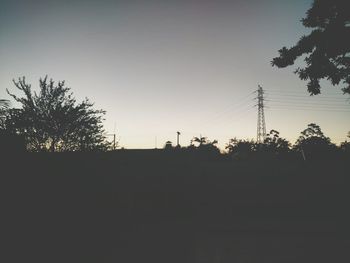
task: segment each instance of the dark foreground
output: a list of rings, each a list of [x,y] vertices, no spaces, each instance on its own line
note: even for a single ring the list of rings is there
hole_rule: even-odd
[[[349,163],[345,160],[304,163],[297,161],[242,162],[222,161],[207,161],[167,158],[138,158],[122,157],[111,154],[95,155],[50,155],[29,154],[2,158],[1,178],[5,204],[2,210],[2,237],[5,242],[2,257],[7,257],[6,262],[147,262],[178,263],[277,262],[350,262]]]

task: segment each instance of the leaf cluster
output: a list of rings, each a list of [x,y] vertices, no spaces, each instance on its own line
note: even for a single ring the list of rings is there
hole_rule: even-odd
[[[296,59],[304,55],[305,67],[299,67],[294,71],[298,75],[300,79],[308,81],[307,86],[308,91],[312,96],[321,93],[320,79],[328,79],[333,85],[344,84],[343,92],[350,94],[350,23],[349,0],[315,0],[312,6],[307,12],[306,18],[302,19],[303,25],[313,31],[308,35],[302,36],[295,46],[288,48],[284,47],[279,50],[279,56],[274,58],[270,64],[282,68],[293,65]]]

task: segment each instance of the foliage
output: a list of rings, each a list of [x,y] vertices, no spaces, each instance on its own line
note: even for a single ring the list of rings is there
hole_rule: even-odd
[[[0,99],[0,129],[4,129],[6,115],[7,113],[7,111],[10,105],[8,100],[2,99]]]
[[[26,83],[25,78],[19,78],[18,81],[13,80],[16,87],[24,93],[24,97],[18,97],[7,90],[7,93],[23,106],[19,109],[10,109],[8,117],[6,119],[6,128],[9,132],[25,135],[28,150],[37,151],[75,151],[98,150],[104,150],[109,146],[105,139],[102,122],[105,111],[93,109],[93,104],[87,99],[78,104],[70,91],[70,88],[66,87],[64,81],[59,81],[56,85],[52,79],[48,80],[47,76],[39,81],[40,92],[38,93],[32,91],[30,84]]]
[[[346,140],[347,141],[342,142],[340,145],[340,149],[344,152],[348,154],[350,154],[350,142]],[[347,137],[350,138],[350,132],[349,130]]]
[[[330,142],[330,139],[324,135],[324,134],[321,129],[318,125],[314,123],[310,123],[306,129],[302,131],[300,136],[297,141],[297,143],[301,143],[301,142],[311,138],[319,138],[323,140],[328,143]]]
[[[194,137],[191,141],[191,144],[189,148],[200,152],[204,154],[219,154],[220,152],[219,148],[216,146],[218,142],[217,140],[210,141],[207,137],[203,137],[202,136],[198,137]],[[197,146],[195,145],[196,143],[197,145]]]
[[[211,145],[215,146],[218,142],[217,140],[212,141],[212,143],[207,137],[203,137],[202,136],[198,137],[194,137],[191,141],[191,145],[193,143],[197,143],[199,148],[200,147],[201,147],[205,145]]]
[[[275,130],[271,130],[269,134],[267,134],[267,135],[262,146],[263,151],[276,155],[287,154],[290,150],[290,144],[286,139],[282,138],[279,136],[279,132]]]
[[[8,100],[2,99],[0,99],[0,110],[4,110],[8,108],[10,104]]]
[[[229,154],[236,158],[246,158],[256,151],[256,143],[252,140],[239,140],[236,138],[232,138],[234,139],[230,139],[228,144],[225,147]]]
[[[319,94],[321,88],[319,83],[321,79],[329,79],[333,85],[337,85],[341,82],[345,84],[342,92],[350,94],[350,23],[349,0],[314,0],[312,6],[307,12],[307,17],[301,20],[305,27],[312,29],[309,35],[301,37],[297,44],[289,49],[285,47],[279,50],[279,57],[275,57],[272,61],[272,65],[282,68],[293,65],[297,58],[306,55],[304,59],[306,66],[305,68],[297,68],[295,72],[301,80],[308,80],[307,88],[309,93],[313,95]]]
[[[300,151],[302,150],[308,156],[312,155],[316,156],[323,155],[327,153],[330,153],[337,148],[336,147],[335,145],[331,143],[330,138],[326,137],[323,133],[321,129],[317,124],[311,123],[310,123],[306,129],[301,132],[301,134],[298,139],[294,146],[295,150]]]
[[[346,153],[348,153],[349,155],[350,151],[350,142],[346,141],[342,142],[340,145],[340,149]]]

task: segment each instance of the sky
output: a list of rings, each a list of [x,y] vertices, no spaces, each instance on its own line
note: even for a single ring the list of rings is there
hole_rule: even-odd
[[[271,67],[270,60],[278,55],[278,50],[284,46],[291,47],[307,31],[300,22],[311,5],[312,0],[239,0],[223,0],[211,1],[207,0],[91,1],[32,1],[0,0],[0,98],[10,99],[5,89],[18,94],[11,80],[24,75],[35,91],[38,86],[38,79],[46,75],[56,81],[65,80],[79,102],[86,97],[95,103],[95,108],[106,110],[104,126],[109,135],[115,133],[121,148],[161,148],[169,140],[176,144],[176,132],[181,131],[180,144],[186,147],[194,136],[204,136],[211,140],[217,139],[222,150],[231,137],[256,139],[257,111],[254,91],[261,85],[265,92],[265,118],[267,131],[274,129],[293,143],[309,123],[317,123],[333,142],[338,143],[345,140],[350,127],[350,104],[347,96],[342,94],[341,86],[333,87],[327,82],[322,82],[323,87],[321,95],[310,97],[306,90],[306,82],[300,80],[293,72],[297,65],[283,69]]]

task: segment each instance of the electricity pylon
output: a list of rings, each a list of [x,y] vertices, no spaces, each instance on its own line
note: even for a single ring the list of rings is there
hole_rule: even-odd
[[[258,91],[257,89],[258,97],[257,95],[258,102],[257,107],[258,105],[258,111],[257,130],[257,143],[263,143],[266,137],[266,127],[264,113],[264,91],[260,85],[258,85]]]

